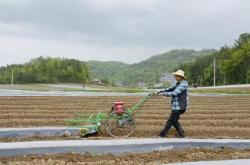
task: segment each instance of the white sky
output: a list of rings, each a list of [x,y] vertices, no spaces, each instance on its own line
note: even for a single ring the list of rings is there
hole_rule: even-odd
[[[15,63],[22,63],[39,56],[46,56],[76,58],[82,60],[100,60],[105,61],[112,60],[132,63],[144,60],[153,55],[175,48],[192,48],[196,49],[209,48],[219,48],[225,44],[232,45],[234,40],[238,38],[239,34],[250,31],[250,0],[0,0],[0,66]]]

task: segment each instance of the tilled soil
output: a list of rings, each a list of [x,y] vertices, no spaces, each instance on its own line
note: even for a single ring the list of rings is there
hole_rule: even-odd
[[[135,104],[142,97],[0,97],[0,127],[24,127],[47,126],[65,126],[64,118],[73,117],[75,112],[91,112],[95,113],[100,111],[105,112],[109,111],[114,101],[120,100],[126,103],[127,106]],[[180,121],[186,131],[188,137],[193,138],[250,138],[250,96],[225,96],[221,97],[191,97],[189,110],[182,116]],[[216,149],[202,148],[179,150],[163,151],[157,151],[149,153],[134,153],[119,155],[106,154],[104,155],[94,155],[86,154],[82,155],[74,153],[55,155],[46,155],[40,156],[34,155],[0,158],[0,164],[17,164],[24,165],[39,164],[44,165],[51,164],[112,164],[154,164],[176,162],[196,161],[203,160],[236,159],[241,159],[250,158],[250,149],[244,150],[238,150],[227,148]],[[152,137],[157,136],[160,131],[163,127],[170,112],[170,99],[165,97],[157,97],[156,99],[145,104],[141,113],[136,116],[136,120],[137,126],[132,138],[135,137]],[[79,139],[79,137],[29,137],[27,138],[4,138],[0,139],[1,142],[18,141],[45,140],[72,139]],[[111,138],[104,134],[100,134],[90,139],[98,139]],[[177,136],[175,131],[171,130],[169,137]]]
[[[72,153],[56,155],[46,155],[42,156],[32,155],[27,155],[15,157],[8,157],[0,158],[0,165],[6,164],[8,165],[12,165],[16,164],[21,165],[55,165],[53,164],[62,165],[66,164],[69,165],[91,165],[95,164],[100,165],[130,165],[153,164],[171,163],[178,162],[198,161],[209,160],[218,160],[241,159],[250,159],[250,149],[244,150],[237,150],[229,148],[212,149],[208,148],[196,148],[194,149],[163,151],[157,151],[149,153],[134,153],[119,155],[106,154],[104,155],[92,155],[87,153],[83,155]]]
[[[126,106],[130,106],[136,103],[141,97],[132,96],[120,97],[56,97],[52,96],[40,97],[21,97],[0,97],[0,127],[24,127],[47,126],[66,126],[64,119],[73,117],[75,112],[91,113],[95,113],[100,111],[104,112],[108,112],[112,106],[114,101],[120,100],[125,102]],[[180,121],[186,131],[188,137],[193,138],[250,138],[250,96],[235,96],[201,97],[195,96],[190,98],[190,103],[189,110],[182,116]],[[143,111],[135,116],[137,125],[133,137],[150,137],[157,136],[160,131],[164,126],[170,112],[170,99],[165,97],[157,97],[157,98],[147,103],[142,107]],[[176,136],[176,132],[172,129],[169,135],[169,137]],[[98,136],[108,136],[104,134]]]

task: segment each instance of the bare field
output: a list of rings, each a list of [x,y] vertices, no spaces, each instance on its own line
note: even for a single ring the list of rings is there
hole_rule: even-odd
[[[141,97],[59,97],[54,97],[0,97],[0,127],[24,127],[47,126],[65,126],[64,118],[65,119],[73,116],[75,112],[96,112],[100,111],[107,112],[109,111],[114,101],[120,100],[125,102],[127,106],[132,105],[138,101]],[[190,98],[190,106],[188,112],[183,115],[180,122],[182,123],[188,137],[197,138],[250,138],[250,96],[237,96],[203,97],[194,96]],[[145,104],[141,113],[136,116],[137,127],[133,137],[148,137],[157,136],[160,131],[163,127],[170,112],[170,99],[165,97],[157,97],[157,98]],[[170,131],[170,137],[175,135],[175,131]],[[98,135],[102,137],[106,135]]]

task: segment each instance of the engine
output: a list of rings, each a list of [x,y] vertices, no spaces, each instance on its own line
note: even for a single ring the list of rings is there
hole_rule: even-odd
[[[125,111],[124,103],[120,101],[116,101],[118,102],[114,102],[114,112],[118,115],[122,115]]]

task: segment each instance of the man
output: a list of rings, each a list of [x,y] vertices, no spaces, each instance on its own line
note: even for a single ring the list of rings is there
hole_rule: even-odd
[[[176,71],[178,72],[171,73],[174,75],[177,82],[175,86],[166,89],[157,93],[159,95],[167,96],[172,97],[171,103],[171,107],[172,111],[170,116],[164,128],[160,133],[161,138],[162,137],[165,137],[168,133],[171,127],[174,126],[177,131],[178,132],[180,137],[183,138],[185,137],[185,133],[179,122],[180,116],[182,114],[184,114],[187,108],[188,104],[188,83],[184,74],[184,71],[180,70]]]

